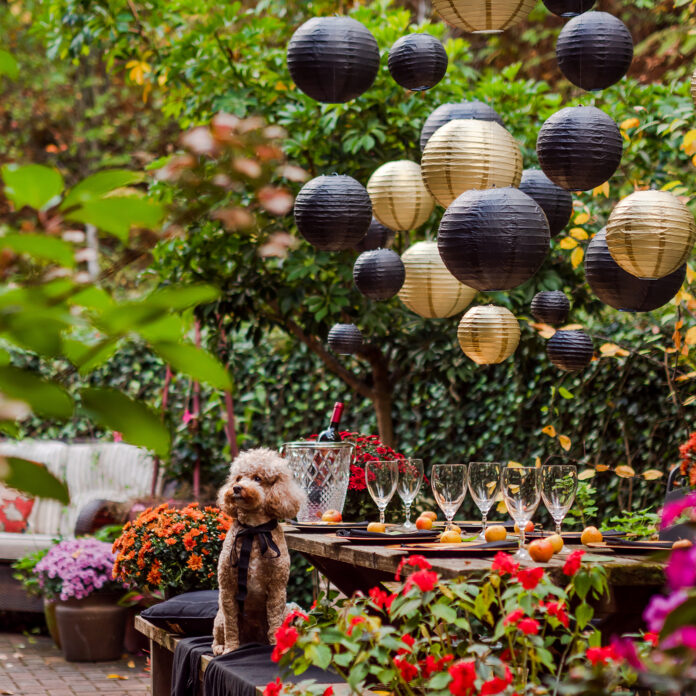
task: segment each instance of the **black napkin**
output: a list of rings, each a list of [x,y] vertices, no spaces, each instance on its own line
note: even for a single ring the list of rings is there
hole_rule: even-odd
[[[206,654],[212,655],[212,636],[197,636],[181,639],[176,646],[173,659],[172,674],[171,696],[190,696],[196,693],[201,662],[201,657]]]
[[[395,534],[390,534],[375,532],[359,529],[340,529],[336,531],[336,535],[341,537],[373,539],[381,539],[398,541],[402,538],[406,538],[423,537],[423,540],[433,539],[439,537],[440,531],[436,530],[415,530],[411,532],[407,532]]]

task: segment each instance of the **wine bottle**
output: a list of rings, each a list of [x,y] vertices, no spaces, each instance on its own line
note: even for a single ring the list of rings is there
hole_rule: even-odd
[[[329,427],[318,434],[317,442],[340,442],[342,439],[338,429],[340,421],[344,408],[344,404],[341,402],[335,402]]]

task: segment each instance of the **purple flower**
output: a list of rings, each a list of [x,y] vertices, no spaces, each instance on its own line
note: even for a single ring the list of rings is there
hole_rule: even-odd
[[[688,508],[696,506],[696,490],[683,498],[667,504],[662,511],[661,528],[664,528],[669,526]]]
[[[616,654],[621,657],[633,668],[639,671],[643,670],[644,666],[638,656],[634,642],[629,638],[619,638],[615,636],[612,639],[611,644]]]
[[[678,629],[663,641],[662,646],[665,649],[683,646],[691,650],[696,651],[696,626],[685,626]]]
[[[687,549],[676,549],[672,552],[667,566],[665,572],[668,586],[673,590],[679,590],[686,587],[693,587],[696,583],[696,545]]]
[[[654,595],[651,599],[643,614],[643,618],[651,632],[660,632],[664,624],[666,617],[687,599],[687,594],[683,591],[679,591],[667,597],[660,595]]]

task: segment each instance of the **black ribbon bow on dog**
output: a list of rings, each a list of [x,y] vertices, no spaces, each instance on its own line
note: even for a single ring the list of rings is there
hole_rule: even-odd
[[[231,566],[238,568],[238,585],[236,599],[241,613],[242,613],[247,595],[247,582],[251,553],[253,546],[254,538],[258,538],[259,545],[262,557],[270,549],[276,554],[275,558],[280,557],[281,553],[271,534],[273,530],[277,528],[278,524],[277,520],[272,520],[266,523],[256,526],[248,526],[238,522],[242,528],[236,533],[230,558]],[[241,552],[237,548],[237,544],[241,539]]]

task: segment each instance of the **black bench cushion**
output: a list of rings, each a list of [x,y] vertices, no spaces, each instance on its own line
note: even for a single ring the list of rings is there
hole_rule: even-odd
[[[181,594],[149,608],[142,612],[142,617],[156,626],[174,634],[188,636],[212,636],[214,620],[218,610],[219,590],[205,590]]]

